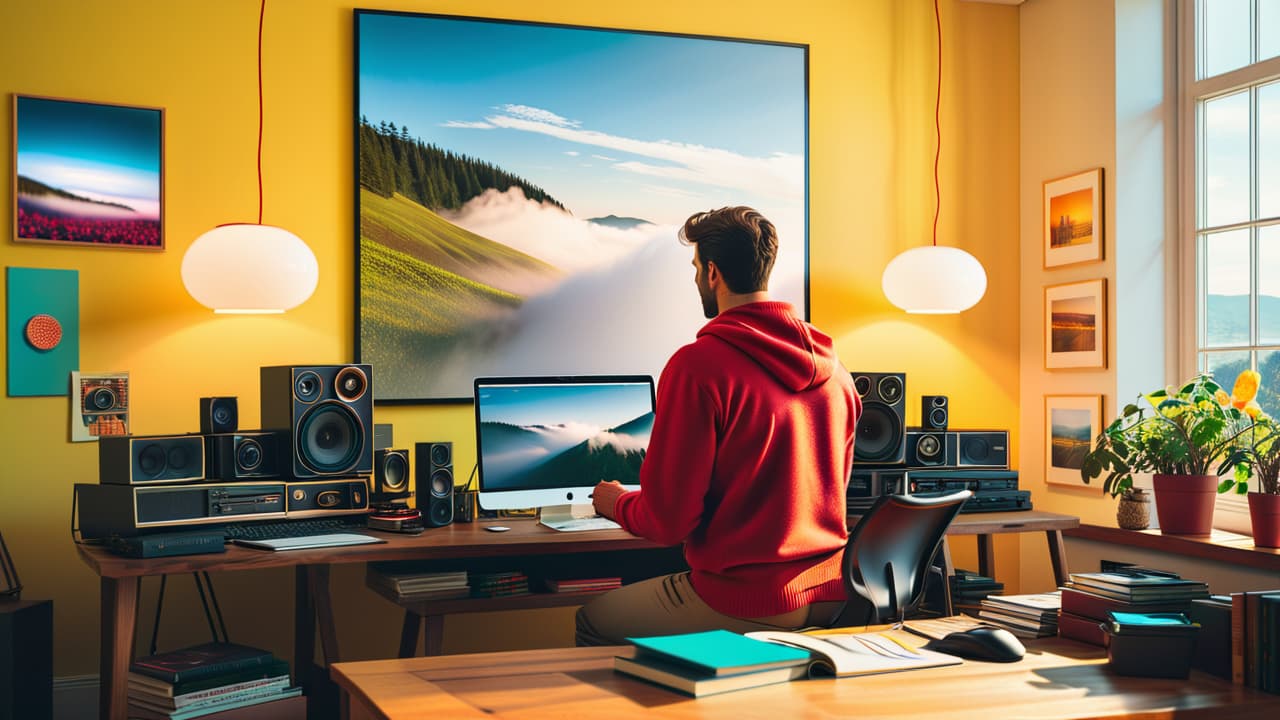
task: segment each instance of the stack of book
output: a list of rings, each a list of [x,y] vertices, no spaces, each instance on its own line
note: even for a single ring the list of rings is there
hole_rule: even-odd
[[[803,649],[755,639],[725,630],[703,632],[643,638],[628,638],[636,647],[635,657],[631,658],[619,656],[614,659],[615,670],[696,697],[788,681],[807,676],[811,655]]]
[[[1026,638],[1050,637],[1058,634],[1058,616],[1061,605],[1061,594],[1057,591],[1047,593],[1011,595],[992,595],[982,600],[979,617],[988,623],[1007,630],[1016,636]]]
[[[301,687],[291,687],[288,662],[277,658],[267,651],[239,644],[214,642],[141,658],[131,664],[128,681],[129,717],[144,720],[186,720],[232,709],[277,702],[302,695]],[[290,705],[290,712],[266,713],[265,717],[288,717],[296,710]]]
[[[1061,612],[1059,616],[1059,636],[1103,647],[1106,641],[1101,624],[1108,620],[1108,612],[1150,613],[1173,612],[1188,612],[1193,600],[1209,596],[1207,585],[1202,582],[1183,579],[1172,573],[1136,568],[1127,568],[1120,571],[1092,573],[1072,573],[1070,582],[1061,588]]]
[[[958,611],[968,611],[972,614],[976,614],[981,608],[981,601],[991,594],[998,594],[1004,591],[1004,585],[991,578],[967,570],[957,569],[950,579],[953,607]]]
[[[440,572],[427,572],[412,569],[412,565],[407,565],[392,563],[370,563],[367,567],[367,585],[380,590],[397,601],[419,601],[452,599],[468,597],[469,591],[467,571]]]
[[[1272,693],[1280,694],[1280,608],[1280,590],[1269,590],[1231,593],[1231,662],[1232,680],[1237,683]]]
[[[621,578],[616,577],[600,578],[558,579],[544,579],[544,586],[548,592],[556,593],[604,592],[621,587]]]
[[[526,595],[530,593],[528,578],[522,571],[504,571],[502,572],[473,572],[469,573],[470,596],[481,598]]]

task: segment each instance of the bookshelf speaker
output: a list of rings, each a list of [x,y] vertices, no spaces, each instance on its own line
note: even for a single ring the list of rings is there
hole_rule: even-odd
[[[417,507],[421,511],[423,524],[428,527],[441,527],[451,524],[454,518],[454,478],[451,442],[421,442],[415,444],[415,490]]]

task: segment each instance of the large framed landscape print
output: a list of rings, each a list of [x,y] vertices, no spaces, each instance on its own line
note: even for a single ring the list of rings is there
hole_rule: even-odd
[[[355,136],[357,250],[356,356],[375,367],[377,400],[395,402],[469,400],[477,376],[659,374],[667,359],[706,322],[693,278],[692,249],[678,242],[678,229],[694,213],[737,204],[754,207],[777,226],[780,246],[769,290],[807,319],[807,45],[445,16],[355,10]]]

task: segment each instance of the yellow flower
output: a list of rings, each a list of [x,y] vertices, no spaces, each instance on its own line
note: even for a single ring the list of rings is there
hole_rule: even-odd
[[[1232,396],[1237,406],[1242,408],[1255,398],[1260,384],[1261,376],[1257,371],[1247,369],[1240,372],[1233,387]]]
[[[1227,407],[1231,405],[1231,396],[1227,394],[1225,390],[1220,389],[1215,392],[1215,399],[1220,406]]]
[[[1243,409],[1251,418],[1256,420],[1262,412],[1260,407],[1256,400],[1249,400]]]

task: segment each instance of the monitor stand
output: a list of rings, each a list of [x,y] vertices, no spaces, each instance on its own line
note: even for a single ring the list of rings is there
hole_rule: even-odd
[[[539,510],[539,523],[555,530],[562,531],[577,531],[615,529],[620,527],[616,522],[603,517],[597,516],[591,504],[543,506]]]

